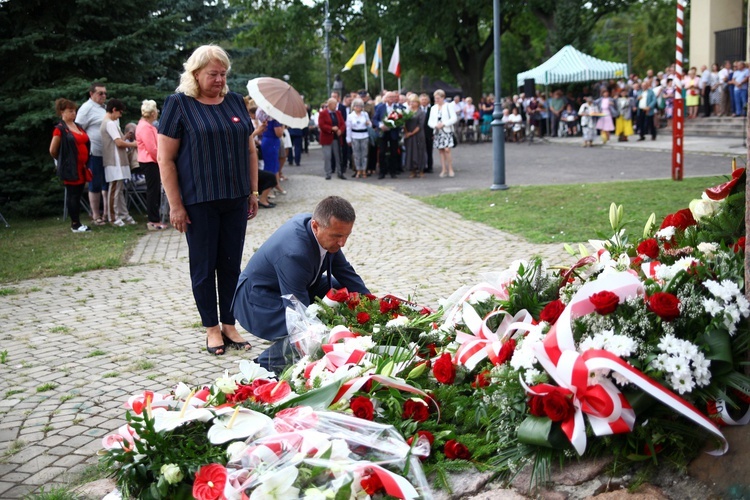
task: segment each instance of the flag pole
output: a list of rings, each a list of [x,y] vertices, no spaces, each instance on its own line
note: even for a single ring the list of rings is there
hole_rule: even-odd
[[[401,77],[399,77],[398,80],[398,93],[401,94]]]
[[[364,82],[365,86],[365,90],[367,93],[368,89],[367,65],[366,58],[366,52],[367,54],[366,47],[366,41],[363,41],[363,45],[365,48],[364,55],[365,53],[365,61],[363,67]]]
[[[381,46],[381,55],[379,63],[380,68],[380,77],[381,89],[381,93],[385,90],[384,85],[384,77],[383,72],[384,74],[384,69],[382,57],[382,43]]]

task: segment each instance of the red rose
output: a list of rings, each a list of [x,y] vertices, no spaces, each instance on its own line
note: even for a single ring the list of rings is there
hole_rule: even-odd
[[[554,422],[564,421],[573,416],[575,411],[572,401],[569,397],[558,391],[554,391],[549,393],[542,398],[543,400],[544,413]]]
[[[239,385],[237,390],[232,394],[227,395],[226,398],[227,402],[232,403],[237,403],[242,402],[253,396],[255,387],[251,385]]]
[[[498,355],[498,359],[495,365],[501,365],[509,361],[513,354],[516,347],[516,341],[513,339],[508,339],[502,346]]]
[[[476,389],[480,388],[484,388],[490,385],[490,379],[489,374],[490,374],[489,370],[485,370],[476,375],[475,381],[471,383],[472,388]]]
[[[678,298],[672,294],[664,292],[657,292],[648,297],[648,308],[658,316],[665,321],[671,321],[678,317],[680,314],[679,308],[680,302]]]
[[[689,227],[697,224],[692,214],[689,209],[683,209],[673,214],[666,216],[659,229],[663,229],[667,227],[673,226],[678,229],[683,231]]]
[[[542,417],[546,416],[544,409],[543,396],[535,395],[531,395],[528,400],[529,412],[532,416]]]
[[[437,355],[437,351],[435,343],[431,343],[425,345],[419,350],[418,355],[423,358],[432,358]]]
[[[734,252],[735,253],[744,252],[744,251],[746,244],[746,237],[744,236],[739,238],[732,248]]]
[[[547,304],[541,312],[539,317],[540,321],[546,322],[550,324],[554,324],[562,313],[565,308],[565,306],[561,300],[557,299]]]
[[[371,316],[366,312],[361,312],[359,313],[358,313],[356,318],[358,323],[360,324],[364,324],[371,320]]]
[[[225,497],[223,493],[225,484],[227,477],[227,471],[222,465],[216,464],[210,464],[201,467],[196,474],[194,480],[192,493],[194,498],[198,500],[224,500]]]
[[[659,248],[658,243],[655,238],[651,238],[643,241],[638,245],[637,250],[638,255],[644,255],[651,259],[656,259],[659,254]]]
[[[457,459],[470,460],[471,454],[466,446],[454,440],[450,440],[445,443],[444,448],[444,453],[447,459]]]
[[[281,381],[279,382],[262,384],[254,390],[255,399],[263,403],[271,404],[279,401],[291,393],[291,388],[287,381]]]
[[[593,304],[596,312],[602,315],[606,315],[612,313],[617,307],[619,303],[619,297],[614,293],[606,290],[601,292],[595,293],[589,297],[590,302]]]
[[[364,472],[361,478],[360,483],[362,487],[368,495],[372,496],[384,487],[378,475],[368,468]]]
[[[456,370],[449,353],[444,353],[433,363],[433,374],[438,382],[447,385],[453,384],[455,380]]]
[[[372,403],[370,399],[364,396],[360,396],[353,398],[350,402],[350,407],[352,410],[354,415],[359,418],[372,421],[374,413],[374,408]]]
[[[427,420],[429,416],[429,408],[426,403],[409,399],[404,403],[404,407],[402,415],[403,419],[411,419],[417,422],[423,422]]]

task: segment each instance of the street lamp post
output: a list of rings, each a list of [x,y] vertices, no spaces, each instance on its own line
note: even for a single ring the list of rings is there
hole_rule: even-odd
[[[493,114],[493,120],[491,124],[492,129],[493,149],[493,172],[494,182],[490,189],[493,190],[505,190],[509,188],[505,183],[505,159],[504,126],[502,122],[501,91],[501,61],[500,52],[501,48],[500,33],[500,0],[493,0],[494,64],[494,77],[495,83],[494,87],[495,99]]]
[[[330,96],[331,92],[330,62],[330,57],[329,34],[332,28],[332,22],[329,17],[329,4],[327,0],[325,2],[325,17],[323,25],[325,35],[324,56],[326,60],[326,74],[327,96]]]

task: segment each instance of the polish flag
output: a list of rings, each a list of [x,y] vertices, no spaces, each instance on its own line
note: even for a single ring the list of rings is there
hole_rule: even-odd
[[[400,78],[401,74],[400,58],[399,49],[399,40],[397,36],[397,39],[392,56],[389,63],[388,72],[392,73],[398,78]]]

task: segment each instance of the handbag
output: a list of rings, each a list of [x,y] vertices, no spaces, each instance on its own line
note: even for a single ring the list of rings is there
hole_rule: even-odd
[[[612,118],[614,119],[619,117],[620,116],[620,112],[618,107],[616,103],[612,100],[610,100],[610,105],[609,110]]]
[[[380,131],[372,127],[368,127],[368,137],[370,145],[375,146],[376,146],[380,138]]]
[[[457,136],[455,132],[451,131],[450,133],[452,138],[453,144],[453,146],[451,147],[455,148],[458,144],[458,140]]]

